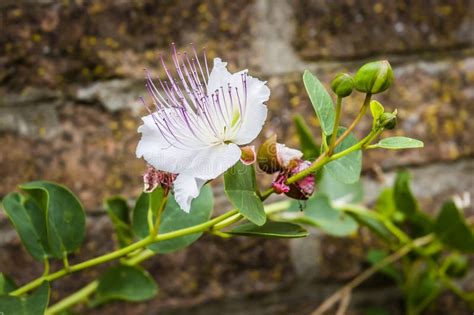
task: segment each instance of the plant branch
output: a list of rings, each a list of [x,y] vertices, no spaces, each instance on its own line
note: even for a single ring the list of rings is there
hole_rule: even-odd
[[[352,131],[355,127],[358,124],[365,114],[369,106],[372,94],[368,93],[367,93],[363,104],[358,114],[354,120],[351,124],[340,137],[336,140],[335,145],[336,146],[342,142]]]
[[[10,295],[15,296],[19,296],[41,285],[45,281],[52,281],[63,277],[69,273],[75,272],[81,270],[101,264],[109,261],[114,260],[126,255],[131,252],[146,247],[151,244],[162,241],[182,236],[205,231],[214,225],[239,212],[237,210],[233,210],[204,223],[190,227],[154,236],[150,236],[134,243],[128,246],[92,259],[73,265],[69,266],[68,270],[64,268],[58,271],[45,276],[40,277],[25,285],[11,292]]]
[[[366,270],[343,287],[334,293],[321,304],[311,315],[321,315],[323,314],[342,298],[381,269],[388,265],[393,263],[406,255],[412,250],[416,248],[424,246],[433,241],[434,237],[433,233],[414,240],[410,243],[402,247],[397,251],[391,255],[385,258]]]
[[[330,157],[333,153],[334,149],[336,145],[337,131],[338,133],[339,124],[341,115],[342,101],[342,97],[338,96],[337,98],[336,109],[336,113],[335,117],[334,126],[329,145],[328,154]]]

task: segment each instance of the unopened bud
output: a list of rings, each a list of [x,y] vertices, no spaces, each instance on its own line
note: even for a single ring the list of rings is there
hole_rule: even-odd
[[[302,157],[303,153],[300,151],[295,149],[289,148],[282,144],[276,142],[276,134],[265,141],[260,147],[257,154],[257,161],[260,168],[265,172],[271,174],[280,171],[288,170],[293,168],[297,165],[297,161]]]
[[[379,126],[386,129],[391,130],[395,128],[397,123],[397,121],[396,112],[392,113],[384,112],[379,118]]]
[[[255,163],[256,159],[256,157],[255,146],[252,145],[250,146],[241,147],[241,157],[240,159],[243,164],[248,165]]]
[[[375,94],[380,93],[384,91],[389,88],[393,81],[394,77],[392,69],[389,62],[386,60],[381,61],[377,61],[368,63],[362,66],[357,72],[354,79],[355,88],[359,91],[367,93]]]
[[[257,154],[257,161],[260,168],[265,172],[269,174],[275,173],[281,169],[278,162],[276,149],[276,139],[278,138],[274,135],[267,139],[260,147]]]
[[[340,97],[344,97],[349,96],[352,92],[354,85],[354,81],[352,77],[348,74],[346,73],[340,73],[332,80],[331,85],[331,87],[333,91],[336,95]]]

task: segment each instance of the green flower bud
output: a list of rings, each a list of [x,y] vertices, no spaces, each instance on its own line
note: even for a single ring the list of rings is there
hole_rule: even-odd
[[[331,85],[331,87],[333,91],[336,95],[340,97],[344,97],[349,96],[352,92],[354,85],[354,81],[352,77],[348,74],[346,73],[340,73],[332,80]]]
[[[379,126],[386,129],[391,130],[395,128],[397,122],[396,111],[393,113],[389,113],[387,112],[382,114],[379,118]]]
[[[368,63],[362,66],[357,72],[354,78],[355,88],[359,91],[367,93],[375,94],[380,93],[384,91],[389,88],[393,81],[394,77],[392,69],[389,62],[386,60],[381,61],[377,61]]]

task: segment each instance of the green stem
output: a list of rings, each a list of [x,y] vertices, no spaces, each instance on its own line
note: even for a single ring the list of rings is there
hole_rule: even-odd
[[[161,217],[164,209],[167,203],[168,199],[168,193],[166,193],[162,200],[158,210],[156,220],[151,231],[151,235],[155,236],[158,234],[161,221]]]
[[[351,124],[339,138],[337,139],[335,143],[335,147],[343,141],[352,131],[355,127],[360,121],[362,119],[366,112],[369,107],[372,94],[368,93],[367,93],[363,104],[358,114],[354,120]]]
[[[76,292],[48,308],[47,315],[52,315],[60,312],[67,309],[72,306],[84,300],[93,293],[94,293],[97,288],[98,283],[97,279]],[[130,266],[137,265],[157,254],[149,249],[143,249],[141,252],[130,258],[123,261],[122,263]],[[265,211],[267,215],[269,215],[287,209],[291,203],[288,199],[284,201],[276,202],[265,206]],[[216,230],[219,225],[220,229],[231,224],[222,225],[225,222],[229,223],[232,219],[241,216],[237,213],[228,218],[213,226]]]
[[[44,268],[43,275],[41,276],[45,276],[49,274],[50,270],[50,264],[48,258],[44,259]]]
[[[341,208],[341,210],[348,212],[373,218],[373,219],[377,220],[381,223],[402,243],[407,243],[411,242],[411,238],[404,232],[395,225],[388,219],[379,214],[364,207],[359,205],[351,204],[344,204]]]
[[[40,277],[10,293],[13,296],[19,296],[41,285],[45,281],[51,282],[68,274],[74,272],[88,268],[113,260],[117,259],[128,254],[138,249],[146,247],[153,243],[204,231],[223,220],[239,212],[237,210],[233,210],[211,220],[198,225],[170,232],[154,236],[150,236],[126,247],[89,260],[75,265],[69,266],[69,271],[64,268],[49,275]]]
[[[71,306],[76,304],[84,300],[94,292],[95,292],[99,283],[97,279],[73,294],[65,298],[47,309],[45,314],[50,315],[58,313],[67,309]]]
[[[336,112],[335,117],[334,126],[330,141],[328,152],[328,156],[332,155],[334,150],[337,137],[338,129],[340,120],[342,104],[342,97],[338,96],[337,99],[336,108]]]
[[[433,241],[434,237],[433,233],[416,239],[400,248],[399,250],[392,254],[386,257],[371,267],[367,269],[342,288],[337,291],[324,301],[311,315],[322,315],[328,310],[338,301],[351,291],[369,278],[374,274],[386,266],[391,264],[400,259],[406,255],[414,249],[424,246]]]

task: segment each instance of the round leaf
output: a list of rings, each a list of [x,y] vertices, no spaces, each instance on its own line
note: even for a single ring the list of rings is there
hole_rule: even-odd
[[[46,221],[44,212],[36,206],[30,201],[28,208],[26,206],[26,198],[17,193],[9,193],[2,201],[4,210],[17,231],[23,244],[29,253],[38,261],[42,261],[49,256],[48,253],[47,234],[45,229]]]
[[[139,267],[125,266],[115,266],[108,269],[105,273],[100,276],[96,294],[96,300],[94,304],[101,304],[108,301],[113,300],[138,301],[144,301],[153,298],[158,292],[158,287],[154,280],[147,271]]]
[[[362,166],[362,153],[359,149],[344,156],[325,165],[324,169],[328,171],[334,179],[346,184],[350,184],[354,183],[358,181],[360,177]],[[334,150],[335,153],[338,153],[347,149],[358,143],[356,138],[351,132]],[[342,127],[338,127],[338,136],[342,135],[346,128]]]
[[[212,213],[213,205],[213,195],[210,185],[206,185],[201,190],[199,196],[192,201],[190,213],[183,212],[172,196],[170,196],[167,204],[162,214],[159,229],[159,233],[166,233],[200,224],[208,221]],[[150,203],[151,194],[143,193],[137,201],[133,214],[133,230],[139,237],[144,238],[149,235],[147,220],[148,207]],[[188,246],[197,240],[203,233],[195,233],[168,240],[162,241],[151,245],[150,249],[156,252],[163,253],[167,253],[175,251]],[[154,212],[156,215],[156,208]]]
[[[266,221],[266,216],[262,202],[256,193],[256,185],[255,170],[253,165],[245,165],[239,161],[237,164],[232,167],[224,173],[225,187],[225,192],[231,202],[245,218],[257,225],[263,225]]]
[[[34,293],[26,297],[17,297],[6,295],[0,296],[0,314],[7,315],[33,315],[44,314],[48,305],[50,292],[49,285],[47,282],[44,282]]]
[[[48,232],[48,240],[50,248],[54,256],[58,258],[63,258],[80,247],[85,237],[85,214],[81,204],[75,195],[69,190],[63,186],[53,183],[45,181],[37,181],[21,185],[20,188],[30,195],[44,212],[46,217],[46,228]]]
[[[358,226],[357,222],[350,216],[339,210],[332,207],[327,196],[321,194],[317,194],[308,200],[306,207],[304,211],[305,216],[297,220],[320,228],[328,234],[336,236],[345,236],[353,234],[357,230]]]

